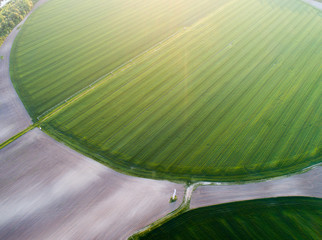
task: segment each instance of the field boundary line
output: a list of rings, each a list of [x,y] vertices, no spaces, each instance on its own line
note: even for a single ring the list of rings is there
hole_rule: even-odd
[[[7,140],[5,141],[0,144],[0,150],[7,146],[8,145],[16,140],[20,137],[36,127],[38,127],[38,126],[37,122],[36,124],[33,124],[29,126],[25,129],[17,134],[13,136]]]
[[[43,122],[58,112],[77,100],[86,95],[90,92],[103,84],[105,80],[111,79],[117,74],[126,70],[142,62],[148,58],[152,54],[160,50],[188,32],[192,31],[192,30],[205,22],[219,12],[233,3],[235,1],[232,1],[220,7],[215,11],[200,19],[196,22],[189,26],[181,28],[171,35],[155,44],[146,50],[142,52],[115,68],[111,71],[103,75],[88,85],[79,90],[75,93],[60,102],[44,112],[36,118],[39,122]]]

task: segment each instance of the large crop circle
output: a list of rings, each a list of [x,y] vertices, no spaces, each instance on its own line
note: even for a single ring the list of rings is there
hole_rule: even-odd
[[[321,161],[321,96],[322,56],[321,39],[322,25],[319,11],[299,1],[219,0],[174,0],[134,0],[93,1],[77,0],[51,0],[35,12],[21,29],[13,48],[11,58],[11,76],[21,98],[34,121],[39,123],[46,132],[85,154],[120,171],[146,177],[182,180],[201,180],[224,181],[261,179],[295,172]]]

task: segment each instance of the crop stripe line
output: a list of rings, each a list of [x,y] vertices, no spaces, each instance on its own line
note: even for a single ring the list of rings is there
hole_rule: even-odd
[[[210,102],[213,100],[211,99],[207,102],[203,104],[205,105],[204,106],[208,104],[208,102]],[[149,143],[147,143],[147,145],[143,147],[142,148],[143,151],[147,146]],[[176,135],[177,135],[176,131],[175,133],[173,133],[172,137]],[[243,56],[241,56],[240,59],[243,59]],[[136,156],[132,157],[134,158],[138,157]],[[237,86],[236,86],[235,89],[239,87]],[[180,131],[180,129],[176,130],[179,131]],[[226,97],[223,101],[226,99],[227,99]],[[209,88],[212,87],[211,85]],[[220,105],[219,103],[217,106]],[[270,33],[266,34],[269,35],[269,34]],[[265,38],[265,36],[262,37]],[[212,73],[208,74],[211,75],[211,74]],[[233,88],[232,92],[234,90]],[[168,124],[171,125],[171,123]],[[158,136],[155,137],[158,138]],[[245,55],[247,54],[246,52]],[[148,156],[147,159],[149,158]],[[200,109],[202,109],[201,107]],[[152,139],[151,141],[153,141]],[[257,40],[258,42],[258,39]],[[240,50],[241,52],[241,49]]]
[[[229,47],[230,44],[226,45],[225,47],[218,51],[217,52],[215,55],[219,54],[221,52],[228,47]],[[201,82],[201,84],[200,82],[198,86],[195,87],[199,87],[202,86],[203,82]],[[205,64],[201,62],[199,65],[200,67],[200,65],[204,65]],[[194,71],[190,73],[190,75],[194,74]],[[212,53],[210,57],[213,57],[213,55]],[[187,80],[186,79],[186,78],[182,80],[183,81]],[[219,60],[215,59],[213,60],[217,61]],[[211,62],[209,62],[209,65],[211,65]],[[196,69],[197,71],[199,67],[197,67]],[[210,76],[212,73],[209,73]],[[244,33],[247,34],[247,33],[248,32]],[[190,76],[186,77],[189,78],[189,77]],[[171,111],[171,110],[172,109],[168,110]],[[112,138],[114,136],[113,134]]]

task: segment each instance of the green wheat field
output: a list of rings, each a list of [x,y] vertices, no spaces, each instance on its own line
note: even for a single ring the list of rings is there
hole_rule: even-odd
[[[228,181],[261,179],[295,172],[320,162],[322,158],[321,138],[322,28],[322,13],[299,0],[113,0],[109,1],[101,0],[51,0],[34,13],[22,28],[15,42],[11,56],[11,76],[17,91],[34,121],[45,119],[41,124],[43,129],[56,138],[83,153],[119,171],[145,177],[194,181],[199,180]]]

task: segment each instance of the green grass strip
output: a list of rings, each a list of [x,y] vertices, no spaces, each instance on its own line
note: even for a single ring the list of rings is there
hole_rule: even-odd
[[[0,144],[0,149],[4,148],[5,147],[23,135],[34,128],[40,125],[38,123],[34,123],[36,124],[31,125],[22,131],[10,138],[4,142]]]

